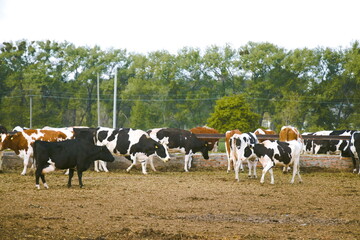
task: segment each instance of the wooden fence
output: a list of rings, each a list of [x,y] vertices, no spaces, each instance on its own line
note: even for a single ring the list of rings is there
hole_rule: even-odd
[[[331,135],[302,135],[302,138],[305,140],[350,140],[351,138],[351,136],[347,136]],[[196,134],[197,137],[201,139],[201,138],[218,139],[225,138],[225,134]],[[279,139],[279,135],[275,134],[277,135],[256,135],[258,139],[264,140],[268,139],[269,140],[275,140]]]

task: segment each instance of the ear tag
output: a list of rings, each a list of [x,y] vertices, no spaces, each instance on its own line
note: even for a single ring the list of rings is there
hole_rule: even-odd
[[[155,146],[156,150],[158,147],[156,144]]]

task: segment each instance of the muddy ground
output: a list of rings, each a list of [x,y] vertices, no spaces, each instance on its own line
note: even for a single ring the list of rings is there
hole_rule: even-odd
[[[282,174],[280,169],[275,169],[275,185],[270,185],[268,175],[264,185],[260,185],[259,179],[248,179],[245,173],[240,174],[241,182],[234,182],[234,174],[227,174],[225,170],[196,169],[189,173],[167,170],[151,172],[146,176],[142,175],[138,167],[129,174],[121,170],[108,173],[85,172],[83,180],[85,187],[80,189],[75,176],[72,189],[66,188],[67,177],[60,172],[49,174],[47,178],[50,189],[35,190],[34,176],[31,172],[26,176],[20,176],[20,170],[8,170],[0,174],[0,239],[112,239],[265,239],[360,239],[360,176],[348,172],[307,169],[302,171],[303,183],[288,184],[291,176]]]

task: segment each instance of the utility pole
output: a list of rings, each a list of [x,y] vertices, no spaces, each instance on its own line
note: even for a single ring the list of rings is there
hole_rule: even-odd
[[[99,73],[97,73],[97,109],[98,123],[98,127],[101,126],[100,119],[100,98],[99,83]]]
[[[29,95],[30,99],[30,121],[29,128],[32,129],[32,109],[33,99],[33,95]]]
[[[114,92],[113,109],[113,127],[115,130],[116,126],[116,110],[117,104],[116,106],[117,100],[117,66],[115,69],[114,87]]]

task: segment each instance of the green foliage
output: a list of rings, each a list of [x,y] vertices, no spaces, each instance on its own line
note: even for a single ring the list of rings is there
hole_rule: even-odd
[[[360,44],[356,40],[348,49],[334,49],[326,48],[286,50],[270,43],[258,43],[250,42],[236,49],[228,45],[223,47],[211,46],[204,50],[187,47],[179,50],[177,54],[171,54],[166,51],[157,51],[146,54],[127,53],[126,49],[112,49],[102,50],[99,46],[89,47],[77,46],[68,42],[59,43],[52,41],[23,41],[5,42],[0,45],[0,123],[10,129],[17,125],[29,126],[30,116],[30,97],[33,101],[33,127],[42,127],[46,125],[57,127],[79,125],[98,126],[96,97],[97,75],[100,74],[100,125],[112,127],[114,80],[117,72],[117,126],[147,129],[155,127],[176,127],[188,129],[192,127],[208,124],[223,131],[235,128],[245,131],[251,131],[261,124],[263,118],[268,115],[272,122],[271,128],[277,130],[284,125],[293,125],[304,131],[340,129],[359,129],[360,100]],[[224,109],[217,107],[224,104]]]
[[[248,103],[243,95],[231,95],[233,96],[224,97],[216,101],[214,112],[208,120],[208,126],[212,127],[216,129],[220,132],[225,133],[227,130],[238,129],[243,132],[254,131],[259,125],[260,115],[257,114],[251,111],[250,103]]]

